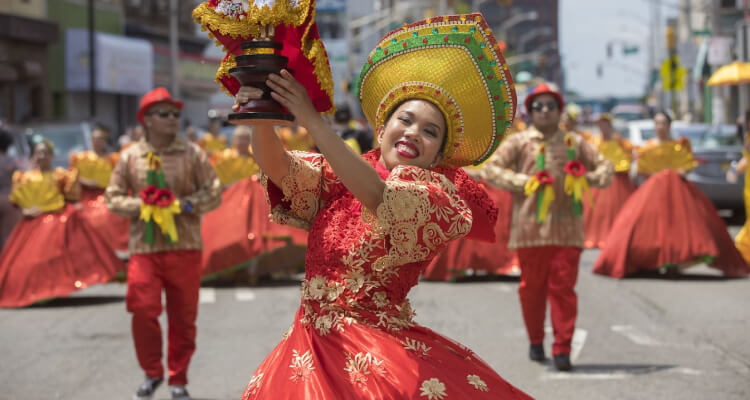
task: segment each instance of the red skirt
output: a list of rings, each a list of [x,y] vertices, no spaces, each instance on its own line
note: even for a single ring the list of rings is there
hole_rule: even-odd
[[[683,266],[703,260],[711,260],[709,265],[722,271],[726,276],[735,277],[747,275],[750,270],[735,246],[725,224],[708,198],[696,187],[668,169],[650,177],[630,198],[616,217],[606,243],[593,267],[595,273],[621,278],[641,270],[655,270],[665,266]]]
[[[114,250],[110,246],[81,216],[79,211],[72,205],[68,205],[64,210],[54,213],[43,214],[35,218],[25,218],[17,224],[0,256],[0,307],[22,307],[44,299],[66,296],[75,291],[94,284],[108,282],[120,271],[125,270],[125,264],[115,256]]]
[[[495,227],[495,241],[491,243],[464,238],[452,241],[446,247],[429,265],[423,274],[423,279],[432,280],[447,281],[477,273],[479,271],[481,275],[507,275],[518,271],[518,262],[514,252],[507,247],[510,236],[510,225],[512,210],[512,196],[509,192],[486,185],[485,189],[498,208],[498,221]]]
[[[220,207],[204,215],[201,226],[203,246],[202,276],[214,274],[243,264],[264,253],[282,246],[289,240],[296,244],[306,245],[307,233],[300,229],[275,224],[269,220],[270,209],[266,199],[264,190],[256,176],[237,181],[224,191]]]
[[[305,327],[301,322],[305,316],[304,308],[300,308],[290,329],[282,340],[259,366],[242,395],[241,400],[281,399],[482,399],[529,400],[529,396],[512,386],[469,349],[420,325],[392,333],[359,323],[348,324],[341,333],[332,328],[325,336],[318,334],[313,327]]]
[[[124,252],[128,252],[129,230],[129,220],[113,213],[107,208],[103,197],[104,189],[82,187],[81,194],[81,202],[83,209],[80,213],[90,226],[96,230],[101,236],[107,240],[112,248],[118,251]]]
[[[609,187],[602,189],[591,188],[591,196],[593,207],[590,207],[588,202],[584,201],[584,231],[585,235],[584,244],[585,248],[603,248],[604,244],[616,217],[622,207],[630,196],[637,188],[631,181],[627,173],[616,173],[612,183]]]

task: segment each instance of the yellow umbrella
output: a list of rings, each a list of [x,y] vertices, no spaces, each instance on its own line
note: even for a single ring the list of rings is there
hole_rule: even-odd
[[[735,61],[730,64],[723,66],[716,71],[706,83],[710,86],[718,86],[737,85],[746,83],[750,83],[750,63]]]

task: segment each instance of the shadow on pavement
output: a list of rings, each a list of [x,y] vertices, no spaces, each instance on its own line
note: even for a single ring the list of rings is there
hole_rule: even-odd
[[[577,374],[604,374],[623,373],[631,375],[643,375],[671,369],[677,367],[677,365],[661,364],[575,364],[572,373]],[[550,364],[551,370],[556,371],[552,365]]]
[[[78,296],[62,298],[56,298],[35,303],[27,308],[47,308],[68,307],[91,306],[103,305],[115,303],[124,302],[126,297],[120,296],[106,295],[108,296]]]
[[[657,270],[642,270],[635,274],[625,277],[625,280],[650,279],[654,280],[677,281],[725,281],[735,279],[739,278],[731,278],[720,275],[696,272],[666,273],[662,273]]]

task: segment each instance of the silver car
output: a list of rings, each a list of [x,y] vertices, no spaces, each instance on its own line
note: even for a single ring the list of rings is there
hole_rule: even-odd
[[[742,156],[742,143],[736,132],[736,127],[732,125],[716,125],[710,127],[700,138],[692,139],[694,155],[699,167],[693,169],[686,178],[700,188],[712,201],[718,209],[732,209],[734,215],[744,213],[743,188],[744,179],[740,179],[735,183],[731,183],[726,180],[726,172],[730,169],[732,161],[738,161]]]

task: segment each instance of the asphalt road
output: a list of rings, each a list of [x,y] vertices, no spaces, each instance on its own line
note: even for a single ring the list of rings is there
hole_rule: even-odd
[[[472,348],[510,382],[539,399],[750,399],[750,279],[726,280],[707,267],[696,267],[677,279],[645,278],[618,280],[595,276],[590,271],[597,252],[585,251],[577,288],[579,296],[579,318],[573,348],[574,373],[557,373],[551,365],[532,364],[527,358],[527,344],[517,297],[517,280],[453,283],[421,282],[410,295],[419,322]],[[124,305],[125,285],[110,284],[86,289],[73,297],[30,308],[0,311],[0,399],[70,399],[83,400],[128,399],[142,378],[132,347],[129,318]],[[298,282],[293,280],[257,287],[202,287],[197,350],[191,365],[189,390],[198,399],[237,399],[254,370],[285,333],[299,304]],[[168,399],[168,392],[161,388],[156,399]],[[545,342],[549,353],[551,333]]]

